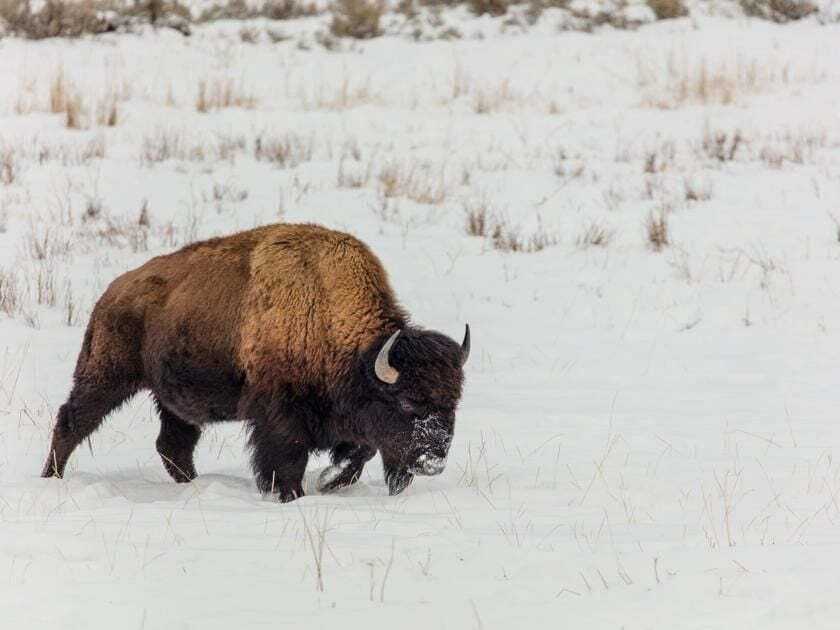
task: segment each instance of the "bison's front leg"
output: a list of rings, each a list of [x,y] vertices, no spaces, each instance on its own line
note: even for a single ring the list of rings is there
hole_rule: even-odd
[[[252,463],[258,487],[262,493],[273,493],[283,502],[288,502],[304,496],[302,484],[308,456],[308,450],[302,441],[284,433],[254,423],[249,441],[253,449]]]
[[[340,444],[333,448],[330,455],[332,464],[323,471],[319,477],[318,488],[320,492],[330,492],[356,483],[360,477],[365,464],[376,454],[376,449],[369,446],[361,445],[346,442]]]
[[[414,476],[399,456],[384,449],[381,452],[385,479],[388,485],[390,496],[394,496],[399,494],[412,483]]]

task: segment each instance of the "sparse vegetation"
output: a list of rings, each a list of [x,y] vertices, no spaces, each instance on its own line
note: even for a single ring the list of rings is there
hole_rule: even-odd
[[[535,253],[557,244],[560,240],[556,235],[547,231],[541,222],[536,231],[526,237],[522,237],[520,229],[512,225],[505,219],[497,219],[491,234],[491,241],[495,249],[506,252]]]
[[[815,3],[808,0],[738,0],[746,15],[773,21],[779,23],[784,23],[802,19],[817,12],[818,8]]]
[[[658,252],[662,250],[670,244],[670,233],[666,210],[659,210],[648,215],[645,225],[646,240],[648,247],[654,251]]]
[[[20,170],[18,158],[15,150],[9,146],[0,145],[0,183],[6,185],[10,185],[16,181],[19,175]]]
[[[607,247],[611,241],[614,235],[614,231],[609,228],[592,221],[578,236],[575,241],[577,246],[582,249],[587,249],[591,247]]]
[[[196,103],[196,111],[204,113],[225,108],[238,107],[246,109],[254,109],[258,103],[256,97],[246,91],[240,83],[236,84],[232,78],[215,78],[209,81],[203,80],[199,81]]]
[[[384,3],[380,0],[335,0],[332,9],[332,20],[330,26],[330,32],[337,37],[345,37],[359,39],[367,39],[378,37],[382,33],[380,22],[384,9]]]
[[[9,317],[14,317],[18,313],[21,306],[22,295],[22,289],[19,285],[17,273],[14,268],[0,268],[0,311]]]
[[[495,219],[489,208],[487,197],[483,197],[478,200],[467,200],[464,204],[464,208],[466,220],[465,226],[467,234],[471,236],[485,237],[489,236]]]
[[[249,5],[243,0],[229,0],[224,4],[217,4],[205,9],[200,15],[197,21],[204,22],[218,20],[247,20],[261,17],[273,20],[287,20],[316,15],[319,11],[317,5],[313,2],[302,2],[298,0],[268,0],[258,5]]]
[[[83,35],[104,33],[115,28],[101,16],[101,12],[95,1],[77,2],[61,0],[46,0],[37,10],[33,10],[30,0],[0,0],[0,18],[12,34],[32,39],[42,39],[54,37],[79,37]]]
[[[393,162],[385,165],[380,169],[378,177],[384,198],[405,197],[420,204],[435,205],[440,204],[445,200],[447,193],[443,179],[443,174],[433,173],[433,165],[426,163],[418,163],[404,164]]]
[[[707,124],[704,128],[699,145],[698,154],[706,157],[720,163],[731,161],[735,159],[739,149],[744,141],[744,137],[739,129],[730,132],[724,131],[712,131]]]
[[[685,201],[692,202],[708,201],[712,196],[713,185],[710,179],[700,179],[696,177],[686,176],[683,181]]]
[[[646,0],[648,5],[653,11],[658,20],[670,19],[674,19],[688,15],[688,11],[682,0]]]
[[[516,2],[509,0],[468,0],[467,3],[471,11],[478,16],[486,14],[494,16],[500,16],[506,14],[509,6]]]
[[[254,157],[258,160],[274,163],[281,168],[294,168],[305,162],[311,161],[314,150],[314,140],[312,136],[305,138],[301,136],[289,133],[278,137],[268,137],[258,136],[255,141],[254,148]]]

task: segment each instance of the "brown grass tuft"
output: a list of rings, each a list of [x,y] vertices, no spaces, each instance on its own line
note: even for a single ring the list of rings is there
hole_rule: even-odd
[[[6,185],[10,185],[16,181],[20,172],[20,168],[16,151],[12,147],[0,145],[0,183]]]
[[[509,6],[516,2],[511,0],[468,0],[467,3],[470,9],[475,15],[480,16],[486,14],[494,16],[500,16],[506,14]]]
[[[646,237],[648,247],[654,251],[659,252],[670,244],[669,226],[666,213],[664,210],[657,212],[652,212],[648,217],[645,224]]]
[[[96,34],[108,31],[112,27],[100,14],[100,5],[92,0],[73,1],[55,0],[46,0],[37,10],[33,11],[30,0],[0,0],[0,22],[5,22],[7,28],[12,34],[32,39],[41,39],[55,37],[79,37],[86,34]]]
[[[653,11],[658,20],[674,19],[688,15],[688,11],[682,0],[647,0],[647,4]]]
[[[800,20],[819,11],[817,5],[809,0],[738,0],[746,15],[781,23]]]
[[[19,312],[21,305],[23,292],[18,280],[17,271],[13,268],[0,268],[0,311],[10,317],[14,316]]]
[[[695,177],[686,176],[683,181],[684,187],[684,195],[687,202],[698,202],[707,201],[712,198],[713,187],[710,179],[699,180]]]
[[[591,247],[607,247],[612,240],[614,235],[614,231],[597,223],[592,221],[576,239],[576,245],[582,249],[587,249]]]
[[[307,138],[292,134],[287,134],[281,137],[257,137],[254,146],[254,155],[257,160],[271,162],[282,168],[294,168],[305,162],[311,161],[314,150],[314,140],[311,136]]]
[[[204,113],[225,108],[237,107],[245,109],[254,109],[257,105],[257,100],[255,96],[245,91],[241,84],[235,84],[232,78],[214,78],[210,82],[203,80],[199,82],[196,106],[197,112]]]
[[[377,37],[382,34],[380,23],[384,8],[384,2],[380,0],[336,0],[332,7],[332,20],[330,26],[330,32],[337,37],[345,37],[359,39],[368,39]]]
[[[465,201],[464,208],[466,219],[466,233],[471,236],[486,237],[490,234],[494,220],[495,220],[490,211],[487,197],[483,197],[477,201]]]

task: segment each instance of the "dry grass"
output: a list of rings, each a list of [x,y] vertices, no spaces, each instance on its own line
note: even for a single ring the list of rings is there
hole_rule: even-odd
[[[478,16],[486,14],[494,16],[500,16],[506,14],[509,6],[518,3],[514,0],[467,0],[467,4],[472,12]]]
[[[249,5],[243,0],[228,0],[227,4],[215,4],[204,11],[198,18],[199,22],[218,20],[247,20],[262,17],[272,20],[286,20],[316,15],[320,12],[315,3],[307,3],[296,0],[267,0],[258,6]]]
[[[312,89],[308,84],[300,83],[298,90],[298,97],[301,107],[305,110],[318,110],[323,109],[339,111],[358,106],[382,102],[382,99],[371,91],[368,76],[360,80],[354,80],[346,70],[340,85],[334,89],[333,84],[323,83]]]
[[[10,317],[14,317],[20,310],[22,301],[23,289],[19,284],[17,272],[15,268],[0,268],[0,311]]]
[[[85,125],[84,118],[86,114],[82,101],[81,96],[78,91],[74,91],[68,97],[66,101],[65,113],[65,126],[69,129],[82,129]]]
[[[471,236],[488,237],[492,231],[496,220],[494,214],[490,209],[488,198],[485,195],[477,200],[468,200],[464,202],[465,222],[466,233]]]
[[[257,98],[245,90],[241,83],[237,84],[232,78],[215,78],[209,81],[203,80],[199,81],[196,103],[196,110],[201,113],[205,113],[215,110],[236,107],[246,109],[254,109],[257,105]]]
[[[705,157],[720,163],[733,161],[736,157],[740,148],[744,142],[744,137],[742,133],[739,129],[732,131],[712,131],[708,125],[705,125],[701,138],[695,149],[695,154],[700,158]]]
[[[145,166],[170,160],[176,160],[200,162],[206,160],[206,152],[204,147],[200,145],[188,145],[183,135],[179,131],[158,129],[152,133],[144,134],[141,144],[140,163]]]
[[[28,280],[29,286],[34,286],[36,302],[40,305],[44,305],[50,307],[55,307],[57,303],[57,291],[56,287],[57,277],[57,271],[54,259],[49,259],[40,260],[36,265],[34,272],[34,283],[30,277]]]
[[[788,133],[780,138],[767,138],[756,156],[769,168],[779,171],[786,163],[793,164],[805,164],[814,161],[817,151],[825,145],[826,141],[825,134],[811,134],[803,132],[796,134]]]
[[[50,227],[41,225],[34,222],[30,224],[29,229],[25,236],[24,245],[24,249],[29,258],[35,261],[44,261],[56,258],[65,257],[69,254],[71,247],[71,241],[60,234],[59,231]]]
[[[36,79],[28,79],[21,81],[15,101],[14,106],[14,113],[17,115],[26,115],[38,110],[40,106],[38,95],[38,83]]]
[[[487,88],[476,88],[473,92],[473,111],[477,114],[488,114],[502,111],[507,107],[522,100],[513,92],[507,79],[505,79],[495,86]]]
[[[541,223],[536,231],[526,237],[522,236],[519,228],[513,226],[506,220],[501,219],[496,222],[491,237],[494,248],[501,251],[508,252],[534,253],[555,245],[559,242],[559,237],[547,231]]]
[[[646,0],[647,4],[653,11],[658,20],[670,19],[674,19],[688,15],[688,11],[682,0]]]
[[[216,156],[220,159],[232,162],[236,155],[245,151],[248,143],[244,135],[229,133],[220,133],[217,135],[216,150]]]
[[[701,179],[696,177],[686,176],[683,181],[684,195],[686,201],[691,202],[701,202],[710,200],[712,196],[713,188],[711,179]]]
[[[577,246],[582,249],[587,249],[591,247],[607,247],[612,240],[614,234],[614,230],[592,221],[578,236],[575,241]]]
[[[76,2],[57,0],[47,0],[34,12],[29,0],[0,0],[0,22],[4,22],[11,34],[33,39],[42,39],[54,37],[78,37],[88,34],[96,34],[108,31],[112,27],[101,15],[101,4],[92,0],[84,0]]]
[[[649,214],[645,223],[645,230],[647,246],[654,251],[658,252],[670,245],[670,237],[669,226],[666,212],[663,210],[657,212],[653,212]]]
[[[68,79],[64,72],[61,68],[51,82],[49,90],[49,112],[56,114],[62,114],[65,119],[65,126],[70,129],[80,129],[84,127],[86,113],[83,104],[80,91]]]
[[[378,175],[382,193],[385,198],[404,197],[421,204],[432,205],[438,205],[446,199],[447,191],[444,183],[443,172],[434,173],[432,164],[426,163],[414,163],[407,165],[394,162],[383,166]]]
[[[738,0],[746,15],[781,23],[799,20],[815,13],[819,10],[817,5],[809,0]]]
[[[142,203],[141,210],[138,218],[137,225],[142,228],[150,228],[151,223],[148,204],[148,200],[144,199]]]
[[[314,140],[312,136],[305,137],[288,133],[279,137],[257,137],[254,146],[254,157],[258,160],[274,163],[281,168],[294,168],[305,162],[311,161],[314,151]]]
[[[7,185],[11,185],[19,178],[20,168],[17,153],[11,146],[0,145],[0,183]]]
[[[115,127],[119,122],[120,118],[118,102],[115,97],[109,95],[100,100],[97,109],[97,122],[100,126],[111,127]]]
[[[813,66],[794,67],[791,62],[758,56],[750,57],[742,55],[713,64],[704,58],[698,64],[692,57],[673,51],[663,60],[637,60],[637,86],[644,96],[644,104],[663,109],[674,109],[693,104],[731,104],[739,94],[752,94],[798,83],[818,83],[826,78],[825,73]]]
[[[66,109],[68,90],[67,78],[62,68],[55,76],[50,84],[49,95],[49,112],[56,114],[64,112]]]
[[[519,227],[514,226],[498,212],[491,208],[488,197],[482,196],[476,199],[466,200],[463,205],[465,216],[465,230],[468,235],[486,238],[490,240],[493,248],[503,252],[526,253],[533,253],[555,245],[560,241],[555,234],[548,232],[540,220],[536,231],[529,235],[523,236]]]
[[[662,172],[673,166],[676,154],[676,147],[674,141],[666,141],[655,147],[646,151],[644,161],[644,172],[650,174]]]
[[[348,169],[345,165],[347,160],[343,155],[339,162],[336,180],[337,187],[341,189],[356,189],[364,187],[367,183],[368,179],[367,173],[362,172],[357,168]]]
[[[384,9],[384,2],[380,0],[336,0],[332,6],[332,20],[330,24],[330,33],[337,37],[345,37],[359,39],[368,39],[378,37],[382,33],[380,22]]]

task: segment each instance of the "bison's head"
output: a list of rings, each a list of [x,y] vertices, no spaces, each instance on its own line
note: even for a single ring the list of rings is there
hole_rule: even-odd
[[[397,331],[381,343],[369,368],[372,373],[372,380],[377,391],[377,421],[382,425],[377,428],[377,447],[381,452],[390,494],[398,494],[411,483],[414,475],[437,475],[443,471],[454,431],[455,411],[461,396],[463,381],[463,366],[469,356],[470,346],[470,333],[468,325],[461,344],[439,333],[408,328]]]

